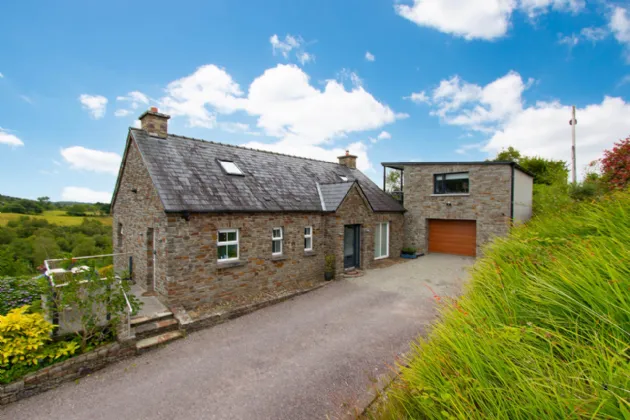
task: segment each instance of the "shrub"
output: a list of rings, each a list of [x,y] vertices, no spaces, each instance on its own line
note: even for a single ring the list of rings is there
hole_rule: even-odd
[[[612,150],[606,150],[601,161],[601,165],[604,179],[608,184],[610,189],[623,189],[630,184],[630,137],[615,143],[615,144]]]
[[[29,306],[23,306],[12,310],[6,315],[0,317],[0,383],[7,383],[19,376],[36,369],[43,364],[48,364],[65,357],[71,356],[78,349],[78,344],[74,342],[64,342],[52,343],[50,335],[55,327],[45,320],[41,313],[29,313]]]
[[[388,418],[540,419],[545,418],[629,418],[630,365],[628,361],[630,318],[630,192],[616,194],[597,201],[586,201],[573,206],[570,210],[535,218],[529,224],[515,228],[509,237],[497,241],[475,265],[464,298],[443,305],[441,322],[435,326],[426,338],[413,345],[407,367],[401,366],[401,381],[389,390],[387,407],[379,414]]]
[[[325,271],[328,272],[334,272],[335,270],[335,256],[333,255],[327,255],[325,258]]]
[[[6,315],[10,310],[27,305],[34,305],[38,308],[41,299],[41,295],[49,292],[45,278],[0,278],[0,315]]]
[[[413,247],[405,247],[403,248],[402,249],[402,253],[407,254],[413,254],[415,255],[417,253],[417,249]]]

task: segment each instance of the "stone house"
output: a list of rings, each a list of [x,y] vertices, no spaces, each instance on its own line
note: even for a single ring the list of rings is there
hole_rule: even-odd
[[[323,280],[326,255],[334,255],[336,276],[351,268],[369,268],[375,260],[399,255],[405,239],[403,206],[356,168],[357,157],[349,154],[339,157],[339,163],[326,162],[172,135],[168,131],[168,117],[153,108],[140,116],[141,128],[129,131],[112,203],[114,253],[126,254],[115,259],[116,268],[126,267],[126,255],[132,255],[134,281],[168,305],[181,305],[188,309],[203,303],[218,303],[245,295],[285,289],[304,288]]]
[[[399,162],[383,163],[384,177],[387,169],[402,171],[400,190],[397,194],[405,206],[405,245],[415,247],[421,252],[437,252],[473,256],[480,255],[482,246],[497,236],[507,235],[512,224],[524,222],[532,217],[533,175],[514,162],[463,162],[459,163]]]

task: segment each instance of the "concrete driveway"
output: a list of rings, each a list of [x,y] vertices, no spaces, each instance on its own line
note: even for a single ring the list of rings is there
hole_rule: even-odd
[[[158,350],[116,364],[74,383],[67,383],[58,388],[0,409],[0,419],[82,419],[152,419],[320,419],[340,417],[366,395],[375,378],[389,370],[397,355],[408,350],[409,341],[426,331],[436,315],[433,295],[428,286],[440,296],[458,296],[473,258],[434,254],[386,268],[370,270],[362,277],[334,282],[324,288],[189,336]]]

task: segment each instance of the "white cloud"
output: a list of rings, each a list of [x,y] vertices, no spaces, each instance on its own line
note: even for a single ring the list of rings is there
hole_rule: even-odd
[[[129,115],[133,112],[131,110],[123,109],[119,109],[115,111],[114,115],[117,117],[124,117]]]
[[[630,18],[628,17],[628,13],[626,9],[621,7],[615,7],[611,15],[609,26],[615,38],[619,42],[623,44],[630,44]]]
[[[124,96],[119,96],[115,99],[119,102],[129,103],[129,109],[119,109],[113,114],[117,117],[124,117],[129,115],[133,113],[133,111],[138,109],[141,105],[145,105],[145,106],[149,104],[149,99],[144,93],[137,91],[133,91]]]
[[[571,131],[569,123],[572,107],[559,101],[538,102],[528,107],[521,96],[530,83],[524,83],[518,73],[511,72],[485,86],[480,86],[463,82],[457,76],[442,82],[434,92],[432,101],[436,109],[431,114],[441,117],[447,124],[460,126],[465,129],[487,133],[486,139],[480,144],[464,145],[455,151],[461,154],[473,149],[481,149],[493,156],[502,149],[513,146],[526,155],[537,155],[548,158],[570,161]],[[601,103],[588,105],[577,110],[577,143],[578,167],[580,171],[591,161],[600,157],[604,149],[610,148],[614,142],[626,137],[630,129],[630,103],[626,103],[622,98],[605,97]]]
[[[246,129],[244,123],[222,123],[217,121],[217,115],[243,112],[256,118],[256,128],[268,136],[277,137],[279,143],[267,144],[264,148],[310,156],[329,156],[330,150],[322,147],[351,133],[378,129],[399,119],[407,117],[407,114],[398,114],[375,98],[361,86],[358,76],[352,77],[350,71],[348,77],[353,84],[348,89],[338,80],[327,80],[321,88],[312,85],[307,74],[298,66],[280,64],[267,70],[251,82],[246,95],[226,71],[213,65],[202,66],[190,75],[169,83],[166,90],[167,95],[159,100],[163,111],[174,117],[185,117],[191,126],[241,131]],[[245,134],[259,134],[248,130]],[[370,167],[369,162],[365,162],[363,167]]]
[[[314,55],[310,54],[306,52],[301,52],[303,53],[298,53],[297,56],[298,61],[303,65],[309,62],[314,61],[315,58]]]
[[[238,84],[234,82],[231,76],[223,69],[212,64],[200,67],[192,74],[169,83],[166,88],[166,96],[159,101],[164,112],[174,117],[179,116],[187,116],[190,127],[199,127],[212,128],[216,126],[216,112],[211,111],[206,107],[209,106],[219,112],[229,114],[238,109],[242,109],[244,100],[240,98],[243,94]]]
[[[395,11],[401,16],[419,25],[428,27],[469,40],[475,39],[492,40],[502,37],[507,33],[511,23],[511,17],[515,10],[520,10],[532,18],[547,12],[551,9],[564,12],[579,12],[584,6],[584,0],[413,0],[413,4],[395,4]]]
[[[3,73],[0,73],[0,78],[4,78],[4,77]]]
[[[418,104],[423,103],[429,103],[430,99],[427,95],[425,91],[420,91],[422,92],[411,93],[411,95],[403,98],[404,99],[408,99]]]
[[[598,42],[604,39],[608,36],[609,32],[606,28],[589,27],[585,27],[580,31],[580,35],[585,39],[594,43]]]
[[[88,203],[97,203],[95,202],[109,203],[112,197],[112,193],[106,192],[95,191],[89,188],[70,186],[68,187],[64,187],[62,191],[62,199],[66,201],[72,201]]]
[[[83,108],[87,110],[90,114],[92,118],[97,119],[102,118],[105,114],[108,101],[104,96],[83,94],[79,96],[79,100],[81,103]]]
[[[573,34],[569,35],[565,35],[559,34],[558,44],[562,45],[566,45],[569,49],[570,52],[578,43],[579,43],[580,39],[577,35]]]
[[[455,153],[464,155],[468,153],[468,151],[473,150],[478,150],[482,149],[485,145],[485,143],[473,143],[471,144],[465,144],[461,146],[455,150]]]
[[[113,175],[117,175],[121,161],[121,157],[116,153],[84,148],[81,146],[74,146],[61,149],[61,154],[65,161],[69,163],[72,169],[108,173]]]
[[[13,147],[17,147],[24,146],[24,145],[23,141],[16,136],[1,128],[0,129],[0,144],[3,144],[8,145]]]
[[[374,62],[375,60],[375,56],[371,53],[368,50],[365,54],[365,58],[367,61]]]
[[[286,59],[290,58],[292,52],[294,52],[296,58],[302,65],[315,60],[315,56],[312,54],[305,51],[305,42],[301,36],[295,36],[287,34],[283,42],[279,37],[275,34],[270,37],[270,42],[272,46],[273,54],[276,55],[280,54]]]
[[[381,140],[387,140],[392,138],[392,137],[390,133],[386,131],[381,131],[378,135],[378,136],[374,138],[370,138],[370,140],[373,144],[376,143]]]

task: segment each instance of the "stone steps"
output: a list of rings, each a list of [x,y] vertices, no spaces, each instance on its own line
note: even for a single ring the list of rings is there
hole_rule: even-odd
[[[136,346],[136,350],[140,353],[147,351],[156,347],[174,340],[179,339],[185,337],[182,331],[177,330],[164,333],[137,341]]]
[[[173,313],[169,311],[162,312],[156,313],[150,316],[138,316],[132,317],[130,321],[131,327],[136,327],[144,324],[167,319],[173,319]]]
[[[142,324],[135,327],[135,335],[138,340],[158,335],[175,330],[179,329],[179,322],[175,319],[171,318],[157,321],[147,322]]]

